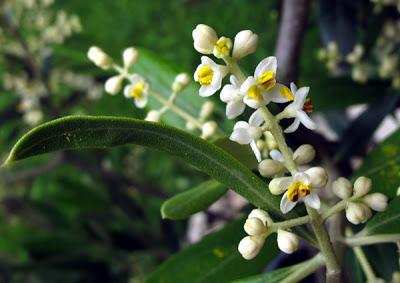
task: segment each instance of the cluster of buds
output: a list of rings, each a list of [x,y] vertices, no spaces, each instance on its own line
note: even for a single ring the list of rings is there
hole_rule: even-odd
[[[273,222],[269,215],[266,211],[259,209],[253,209],[249,215],[244,225],[244,229],[248,236],[244,237],[240,242],[238,246],[239,251],[245,259],[250,260],[257,256],[263,246],[265,241],[268,236],[275,232],[277,233],[277,240],[279,249],[285,253],[290,254],[298,249],[299,242],[298,237],[294,234],[288,231],[281,229],[276,229],[272,227]]]
[[[194,117],[177,106],[175,102],[177,95],[181,92],[190,84],[191,80],[189,75],[185,73],[179,73],[175,78],[171,85],[171,93],[168,99],[166,99],[154,91],[150,89],[150,83],[143,77],[136,73],[132,72],[134,65],[138,62],[139,52],[136,48],[132,47],[126,48],[122,54],[122,66],[120,66],[106,53],[100,48],[96,46],[92,46],[88,51],[87,56],[95,65],[105,70],[113,69],[118,73],[107,79],[104,86],[105,91],[111,95],[116,95],[120,93],[122,89],[125,97],[129,99],[133,99],[134,103],[137,108],[144,108],[148,103],[148,98],[152,97],[158,101],[162,106],[158,109],[151,109],[146,115],[145,120],[152,122],[159,122],[164,114],[170,110],[174,112],[186,121],[186,128],[191,131],[200,130],[202,138],[207,139],[215,137],[218,129],[216,122],[209,119],[213,113],[214,105],[210,100],[203,104],[198,117]],[[127,84],[123,86],[126,80]]]
[[[375,193],[369,194],[372,187],[372,180],[364,176],[357,178],[353,186],[348,179],[341,177],[332,183],[332,189],[335,194],[336,195],[343,200],[346,200],[346,217],[351,223],[356,224],[365,223],[372,215],[371,209],[375,211],[384,211],[388,204],[388,197],[381,193]]]

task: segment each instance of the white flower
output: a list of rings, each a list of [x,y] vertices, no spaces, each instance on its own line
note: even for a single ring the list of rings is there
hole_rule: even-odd
[[[208,26],[203,24],[198,24],[194,30],[193,29],[192,35],[194,42],[194,47],[199,53],[206,54],[211,54],[213,53],[214,45],[217,43],[218,39],[216,32],[212,28]]]
[[[265,224],[259,218],[253,217],[251,217],[247,219],[244,225],[244,229],[247,234],[253,236],[259,236],[267,233],[267,228]]]
[[[353,192],[353,188],[351,182],[347,179],[343,177],[341,177],[332,183],[332,189],[335,195],[342,199],[345,199],[350,198]]]
[[[194,80],[200,83],[201,86],[199,92],[200,96],[205,97],[211,96],[221,88],[222,81],[223,77],[223,66],[217,64],[207,56],[201,56],[201,64],[197,68],[194,74]]]
[[[224,58],[228,56],[229,56],[231,48],[232,48],[232,43],[231,39],[224,37],[222,37],[218,39],[218,40],[215,44],[213,50],[213,55],[218,58]]]
[[[312,106],[309,105],[306,99],[309,91],[309,87],[303,87],[298,90],[294,83],[291,83],[291,91],[294,95],[294,101],[285,108],[283,112],[278,115],[284,118],[295,118],[294,122],[286,129],[285,128],[285,133],[291,133],[297,130],[301,122],[305,127],[306,127],[312,130],[316,129],[316,124],[310,119],[306,113],[312,111]]]
[[[93,46],[89,48],[87,55],[90,60],[96,65],[101,68],[106,69],[110,68],[112,64],[113,63],[111,58],[101,49],[99,47]]]
[[[231,84],[227,84],[223,87],[221,91],[220,96],[221,101],[227,103],[226,108],[226,115],[228,119],[232,119],[237,117],[241,114],[242,114],[245,109],[245,105],[243,102],[243,96],[240,91],[240,83],[238,79],[234,76],[232,75],[231,74],[230,79]]]
[[[257,47],[258,43],[258,35],[249,30],[244,30],[242,31],[241,31],[235,36],[233,50],[232,57],[236,59],[239,59],[244,57],[252,53],[254,53]]]
[[[298,249],[299,241],[297,236],[293,233],[291,233],[281,229],[278,229],[277,234],[277,240],[278,246],[280,250],[287,254],[291,254],[292,253]]]
[[[346,218],[352,223],[356,225],[361,223],[365,223],[372,215],[371,209],[366,205],[361,203],[356,203],[350,202],[347,204],[346,211]]]
[[[282,172],[285,168],[281,162],[276,160],[269,159],[265,159],[261,161],[258,166],[258,169],[261,175],[265,177],[270,177],[278,174]]]
[[[135,74],[130,77],[130,81],[131,83],[124,88],[124,93],[125,97],[130,98],[134,98],[135,105],[139,108],[143,108],[146,106],[148,98],[149,85],[148,84],[141,76]]]
[[[312,161],[315,157],[316,152],[312,145],[307,144],[304,144],[297,148],[293,154],[293,159],[296,163],[297,164],[301,165],[306,164]]]
[[[247,236],[241,240],[238,246],[238,249],[241,254],[245,259],[249,260],[254,258],[260,252],[261,248],[263,245],[265,240],[263,237],[255,236]]]
[[[212,137],[215,134],[218,127],[216,123],[217,122],[211,121],[207,121],[209,122],[204,123],[202,127],[202,133],[201,137],[205,139],[208,138]]]
[[[327,180],[327,176],[325,170],[319,167],[313,167],[304,172],[300,172],[291,177],[283,177],[275,178],[270,182],[269,187],[271,193],[277,195],[285,192],[281,199],[280,208],[283,213],[286,213],[293,209],[297,202],[301,200],[305,202],[309,206],[315,209],[320,209],[320,199],[314,190],[325,186]]]
[[[124,67],[127,68],[131,67],[133,65],[137,62],[138,56],[139,54],[137,49],[133,47],[128,47],[130,48],[126,48],[123,52],[123,59]]]
[[[272,159],[280,162],[284,162],[284,158],[282,154],[279,150],[274,149],[270,151],[269,154],[271,158]]]
[[[372,180],[366,177],[362,176],[361,177],[357,178],[355,182],[354,183],[354,191],[353,195],[356,197],[361,197],[367,194],[368,194],[372,187]]]
[[[268,226],[268,225],[272,224],[272,220],[268,213],[265,211],[261,209],[253,209],[248,216],[248,218],[257,218],[261,220],[264,224],[264,225]]]
[[[260,138],[262,134],[262,130],[261,130],[260,126],[264,121],[261,112],[258,110],[253,113],[249,119],[249,123],[242,121],[237,122],[234,127],[233,132],[230,137],[231,140],[236,142],[240,144],[250,144],[251,147],[256,157],[259,162],[261,161],[261,154],[256,144],[256,140]]]
[[[179,73],[175,78],[175,79],[172,85],[172,89],[174,93],[178,93],[182,91],[184,88],[188,86],[190,82],[190,78],[188,74],[186,73]]]
[[[369,206],[370,208],[376,211],[384,211],[386,208],[388,204],[388,197],[381,193],[374,193],[364,197],[362,200],[362,202]]]
[[[160,111],[154,110],[152,110],[148,112],[145,118],[146,121],[154,122],[158,122],[160,121],[161,115]]]
[[[117,75],[108,79],[105,83],[105,91],[110,94],[112,95],[116,95],[121,90],[121,86],[123,79],[123,77],[119,75]]]

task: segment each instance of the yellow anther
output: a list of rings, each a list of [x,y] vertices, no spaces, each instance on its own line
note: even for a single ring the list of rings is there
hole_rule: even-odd
[[[314,107],[312,103],[311,98],[307,98],[305,101],[304,105],[303,106],[303,110],[308,113],[310,113],[314,111]]]
[[[310,187],[301,182],[297,181],[297,182],[292,183],[288,191],[287,197],[290,201],[295,202],[297,202],[300,194],[301,197],[304,197],[310,194]]]
[[[139,99],[143,97],[144,92],[145,88],[145,86],[144,82],[137,82],[135,86],[131,88],[130,92],[130,96],[134,97]]]
[[[199,70],[198,75],[198,80],[201,85],[207,85],[211,84],[213,77],[214,72],[210,66],[206,65]]]
[[[269,90],[273,88],[275,86],[276,82],[275,77],[275,73],[272,71],[269,71],[265,72],[258,77],[258,83],[262,85],[266,89],[264,90]]]
[[[283,85],[279,88],[280,92],[281,96],[282,96],[292,101],[294,100],[294,96],[289,88]]]
[[[228,56],[232,46],[232,42],[230,39],[225,37],[221,37],[216,43],[214,46],[214,54],[215,56],[220,58]]]
[[[248,97],[251,99],[258,100],[258,101],[262,100],[263,96],[258,86],[256,85],[252,85],[248,90]]]

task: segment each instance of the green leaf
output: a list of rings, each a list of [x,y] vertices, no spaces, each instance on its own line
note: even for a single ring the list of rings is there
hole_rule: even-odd
[[[161,213],[163,218],[172,219],[184,219],[200,211],[204,210],[225,194],[227,190],[226,186],[222,185],[219,182],[212,180],[202,183],[195,187],[187,191],[177,194],[171,198],[164,202],[161,208]]]
[[[233,281],[232,283],[278,283],[280,282],[287,277],[292,273],[298,269],[301,264],[297,264],[299,265],[289,266],[291,267],[282,268],[263,274]]]
[[[362,176],[366,176],[372,179],[373,183],[373,191],[383,193],[390,198],[396,197],[396,191],[400,184],[400,130],[398,130],[373,150],[365,159],[361,167],[356,171],[355,177]]]
[[[258,163],[256,158],[254,154],[249,145],[242,145],[232,141],[228,138],[222,138],[215,141],[214,144],[223,149],[227,152],[234,156],[235,158],[251,169],[255,169],[258,167]]]
[[[266,266],[278,253],[276,238],[272,236],[267,239],[261,252],[254,260],[244,260],[237,249],[238,243],[245,235],[243,228],[244,221],[241,220],[227,225],[222,229],[205,237],[199,242],[183,250],[170,258],[159,267],[144,281],[147,283],[174,283],[178,282],[205,283],[222,283],[256,274],[262,271]]]

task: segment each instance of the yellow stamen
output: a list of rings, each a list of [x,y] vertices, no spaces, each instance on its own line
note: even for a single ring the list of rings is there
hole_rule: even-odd
[[[145,88],[145,86],[144,82],[137,82],[135,86],[131,88],[130,92],[130,96],[133,97],[138,98],[136,99],[141,99],[143,96]]]
[[[252,85],[248,90],[248,97],[251,99],[258,100],[258,101],[262,100],[263,96],[258,86],[256,85]]]
[[[297,202],[300,194],[301,197],[304,197],[310,194],[310,187],[301,182],[297,181],[293,183],[292,184],[288,191],[287,197],[290,201],[295,202]]]
[[[258,83],[262,85],[266,89],[264,90],[269,90],[275,86],[276,82],[275,77],[275,73],[272,71],[268,71],[266,72],[265,72],[258,77]]]
[[[224,57],[228,56],[232,46],[232,42],[229,38],[223,37],[221,37],[216,43],[214,46],[214,54],[218,57]]]
[[[207,85],[211,84],[213,77],[214,72],[210,66],[206,65],[199,70],[198,75],[198,80],[201,85]]]
[[[280,92],[281,96],[282,96],[292,101],[294,100],[294,96],[289,88],[283,85],[279,88]]]

